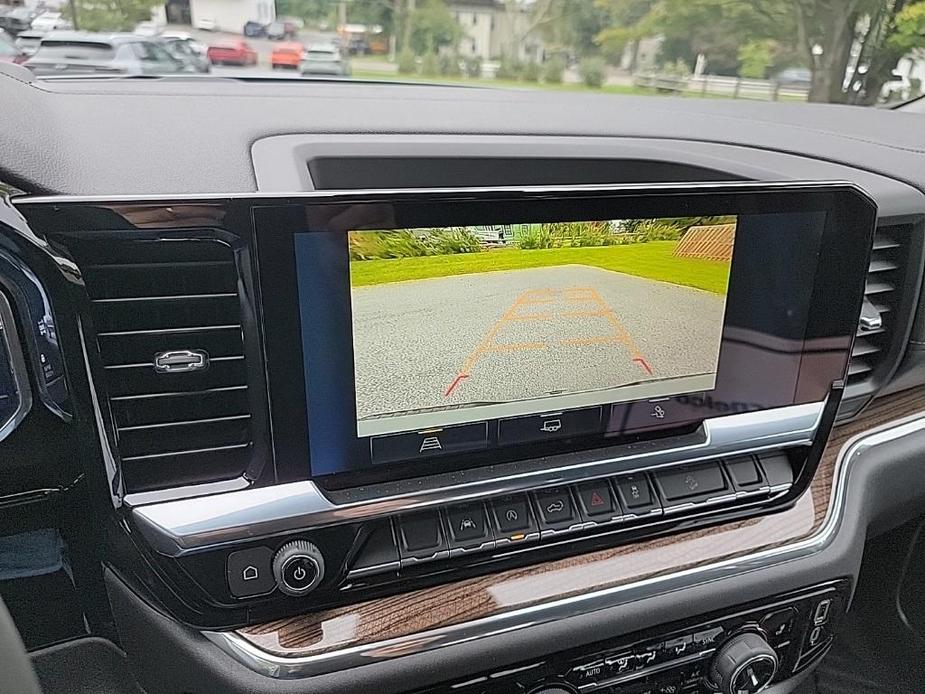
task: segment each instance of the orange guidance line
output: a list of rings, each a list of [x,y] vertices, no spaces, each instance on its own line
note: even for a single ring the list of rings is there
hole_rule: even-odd
[[[449,397],[464,379],[469,377],[470,371],[484,354],[494,350],[494,338],[506,323],[516,320],[523,320],[524,318],[518,316],[517,310],[522,304],[549,303],[554,300],[544,301],[527,301],[528,295],[546,292],[550,295],[553,290],[530,290],[521,294],[493,325],[481,341],[465,360],[459,373],[445,391],[444,396]]]
[[[631,354],[631,359],[650,375],[654,373],[629,332],[617,317],[613,309],[594,287],[573,287],[560,290],[549,288],[528,290],[522,293],[492,326],[477,346],[466,358],[459,373],[445,390],[444,396],[449,397],[465,378],[469,378],[471,371],[484,354],[544,349],[549,346],[544,342],[528,342],[508,344],[494,344],[495,337],[507,323],[515,321],[548,320],[553,317],[553,313],[543,312],[523,314],[517,313],[520,307],[555,303],[558,292],[562,300],[571,303],[592,302],[600,306],[598,310],[559,311],[556,315],[567,318],[596,317],[605,317],[614,329],[613,335],[559,340],[557,344],[574,346],[615,343],[623,344]]]

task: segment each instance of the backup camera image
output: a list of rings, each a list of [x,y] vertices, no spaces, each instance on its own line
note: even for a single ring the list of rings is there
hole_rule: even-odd
[[[735,216],[613,220],[350,232],[349,243],[358,436],[368,436],[710,390],[715,384],[736,224]]]

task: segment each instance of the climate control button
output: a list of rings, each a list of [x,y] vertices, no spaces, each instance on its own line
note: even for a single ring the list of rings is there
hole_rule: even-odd
[[[313,543],[303,540],[297,540],[285,544],[276,554],[273,561],[273,573],[280,591],[291,596],[301,596],[310,592],[322,581],[324,574],[324,559],[320,550]]]

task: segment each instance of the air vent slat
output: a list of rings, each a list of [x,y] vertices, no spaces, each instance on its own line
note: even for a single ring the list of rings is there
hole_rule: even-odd
[[[138,426],[188,420],[188,421],[214,417],[236,416],[248,413],[247,386],[233,386],[212,390],[175,393],[123,396],[111,399],[111,407],[114,415],[122,427]]]
[[[171,335],[182,334],[189,335],[195,333],[210,331],[241,330],[240,324],[228,324],[226,325],[196,326],[177,328],[145,329],[136,330],[104,331],[98,333],[98,336],[105,337],[114,337],[144,335]]]
[[[108,365],[103,368],[112,370],[127,369],[149,369],[154,368],[153,360],[146,362],[123,363]],[[220,357],[210,357],[210,364],[214,364],[218,362],[243,361],[244,355],[229,355]]]
[[[197,449],[245,444],[249,442],[250,432],[248,418],[218,419],[200,422],[177,423],[170,426],[160,425],[152,428],[134,429],[120,429],[118,438],[120,450],[125,457],[130,458],[137,455],[152,455],[166,453],[173,453],[179,450]]]
[[[865,295],[869,296],[883,293],[893,291],[895,288],[893,284],[889,282],[879,281],[868,281],[865,288]]]
[[[870,324],[870,308],[879,313],[880,323],[879,327],[868,330],[859,325],[848,370],[848,385],[858,385],[875,377],[877,370],[889,348],[896,326],[894,313],[901,294],[897,289],[903,286],[909,234],[909,226],[879,227],[874,237],[865,292],[867,311],[865,321]]]
[[[93,303],[97,304],[110,303],[133,303],[144,302],[167,301],[184,301],[192,299],[231,298],[235,298],[236,294],[232,292],[227,293],[211,294],[164,295],[150,296],[94,299]]]
[[[872,259],[869,266],[869,273],[871,274],[887,272],[899,269],[899,264],[892,261],[883,259]]]
[[[143,394],[173,392],[180,390],[203,390],[230,385],[246,385],[246,369],[243,360],[212,362],[208,368],[200,371],[173,373],[157,373],[153,367],[140,369],[114,369],[106,372],[110,394],[116,396],[132,394]]]
[[[101,351],[105,358],[105,365],[128,363],[152,362],[155,354],[167,351],[187,349],[194,339],[196,348],[205,352],[212,358],[216,358],[241,354],[243,344],[239,325],[226,328],[205,330],[197,333],[187,332],[153,334],[149,333],[139,334],[99,336],[99,342]]]
[[[251,444],[240,445],[187,451],[179,453],[122,459],[123,478],[127,488],[134,490],[148,490],[161,488],[168,486],[189,485],[214,481],[239,476],[228,472],[232,470],[243,471],[249,460]]]
[[[869,340],[860,338],[855,341],[852,352],[852,358],[864,356],[869,354],[873,354],[880,351],[880,347]]]
[[[123,476],[128,491],[144,491],[240,477],[248,464],[253,446],[247,365],[241,320],[238,273],[233,249],[222,241],[206,238],[179,239],[173,229],[160,239],[134,239],[121,232],[63,240],[80,267],[91,303],[103,369],[101,378],[115,425]],[[208,363],[202,368],[161,373],[154,368],[156,355],[171,351],[205,353]]]
[[[236,289],[235,269],[233,263],[225,262],[199,266],[193,264],[152,266],[117,268],[100,268],[92,270],[83,269],[90,299],[153,297],[167,295],[192,295],[214,293],[234,293]]]
[[[158,302],[131,304],[120,303],[103,306],[96,304],[94,314],[98,329],[104,333],[136,330],[169,329],[234,324],[239,318],[240,307],[236,295],[229,298],[188,299],[182,302]]]

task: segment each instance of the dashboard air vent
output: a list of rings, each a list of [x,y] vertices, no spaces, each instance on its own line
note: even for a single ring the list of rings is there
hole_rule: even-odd
[[[234,478],[242,474],[250,457],[252,442],[246,367],[234,254],[228,244],[212,239],[127,240],[123,237],[70,240],[68,246],[80,266],[92,304],[111,412],[115,423],[126,490],[134,492]]]
[[[873,378],[891,346],[897,327],[897,307],[901,296],[908,254],[908,242],[909,228],[904,225],[878,227],[874,238],[865,292],[865,300],[848,370],[848,386],[859,385]]]

